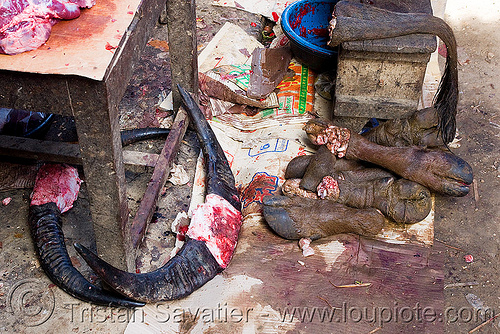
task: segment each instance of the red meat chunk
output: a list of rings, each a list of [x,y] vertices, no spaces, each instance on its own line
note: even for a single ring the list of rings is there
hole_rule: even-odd
[[[13,55],[36,49],[45,43],[49,37],[51,32],[52,26],[62,19],[72,19],[77,18],[80,14],[80,7],[91,7],[95,4],[95,0],[7,0],[0,3],[0,53]]]

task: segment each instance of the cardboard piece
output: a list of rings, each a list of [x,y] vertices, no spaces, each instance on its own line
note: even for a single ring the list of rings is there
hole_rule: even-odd
[[[263,48],[264,46],[258,42],[256,38],[249,36],[243,29],[236,25],[228,22],[226,22],[220,30],[203,50],[198,57],[198,61],[199,67],[198,71],[204,73],[211,69],[221,65],[246,64],[250,64],[251,60],[251,55],[255,48]]]

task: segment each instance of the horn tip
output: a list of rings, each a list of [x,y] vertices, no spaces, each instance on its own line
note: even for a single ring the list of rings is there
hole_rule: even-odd
[[[73,246],[89,265],[94,269],[93,264],[97,263],[98,257],[94,253],[84,246],[78,243],[74,243]],[[133,299],[113,297],[117,299],[114,301],[116,305],[135,308],[136,307],[142,307],[146,305],[146,303],[142,301],[133,300]]]
[[[80,253],[83,257],[82,253],[87,254],[92,252],[87,248],[79,243],[73,243],[74,248],[76,249],[78,253]]]
[[[95,272],[99,274],[97,269],[97,272],[96,269],[97,268],[103,265],[109,265],[103,261],[93,252],[84,246],[78,243],[74,243],[73,245],[74,247],[77,251]],[[99,266],[97,265],[100,264]]]
[[[177,84],[178,91],[180,92],[181,96],[187,95],[188,94],[186,90],[179,84]]]

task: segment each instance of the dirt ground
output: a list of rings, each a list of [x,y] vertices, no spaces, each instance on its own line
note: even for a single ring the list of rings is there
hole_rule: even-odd
[[[499,275],[500,196],[498,190],[500,186],[500,81],[500,3],[481,0],[469,4],[466,0],[432,1],[437,16],[442,15],[453,29],[458,43],[460,96],[457,120],[459,146],[452,151],[467,161],[473,168],[475,181],[470,193],[462,198],[436,197],[435,242],[445,247],[445,310],[451,310],[445,327],[446,333],[465,333],[477,327],[463,321],[453,321],[453,316],[464,309],[460,317],[467,317],[471,308],[490,308],[494,315],[500,314]],[[30,189],[0,192],[0,199],[12,196],[12,203],[0,208],[0,333],[124,333],[127,324],[118,318],[110,322],[111,313],[89,321],[91,306],[70,297],[52,285],[47,293],[55,297],[57,309],[49,314],[50,319],[35,327],[28,327],[30,319],[12,313],[10,301],[17,287],[35,282],[50,284],[37,263],[26,222]],[[137,68],[120,107],[122,128],[157,126],[160,118],[156,107],[171,89],[168,48],[166,43],[150,43],[146,48],[144,57]],[[210,0],[197,0],[198,45],[200,50],[206,45],[226,21],[238,24],[250,35],[259,36],[262,26],[261,17],[236,9],[212,6]],[[69,245],[75,240],[92,239],[91,219],[88,213],[88,200],[84,187],[78,205],[64,217],[65,236]],[[127,175],[130,208],[134,210],[150,176],[151,169],[140,167],[127,168]],[[176,208],[189,205],[189,186],[175,188],[177,196],[165,195],[163,200],[176,203],[171,209],[160,210],[155,217],[154,223],[172,219]],[[193,170],[198,149],[196,138],[191,134],[184,140],[179,159],[186,170]],[[475,333],[500,333],[500,316],[475,331]],[[167,42],[166,26],[158,24],[151,34],[152,40]],[[149,141],[134,147],[140,150],[161,150],[162,141]],[[72,250],[68,249],[77,267],[92,279],[96,279]],[[164,236],[165,249],[172,245],[173,238],[166,230]],[[63,128],[71,128],[71,122],[64,122],[55,132]],[[464,259],[465,255],[473,255],[473,261],[469,263]],[[169,191],[175,190],[169,184]],[[98,321],[107,317],[108,321]]]
[[[499,60],[500,44],[500,35],[497,30],[500,25],[500,5],[481,0],[472,6],[464,1],[448,1],[446,5],[445,18],[454,30],[459,49],[459,79],[460,97],[457,122],[461,146],[453,151],[470,163],[473,168],[475,181],[474,190],[464,198],[438,198],[436,205],[435,240],[447,244],[447,255],[445,265],[445,274],[446,284],[474,282],[478,285],[467,287],[452,287],[445,289],[446,305],[458,309],[472,305],[484,305],[496,310],[500,308],[499,283],[498,276],[500,272],[499,260],[500,200],[498,189],[500,181],[500,116],[499,112],[500,98],[498,78],[500,74]],[[496,318],[493,325],[485,327],[477,332],[492,333],[499,333],[500,323]],[[448,324],[446,328],[449,333],[464,332],[464,327],[457,324]],[[473,263],[466,263],[463,257],[470,253],[474,258]]]

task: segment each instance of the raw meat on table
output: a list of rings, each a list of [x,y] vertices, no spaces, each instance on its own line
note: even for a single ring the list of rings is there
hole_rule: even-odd
[[[35,50],[46,42],[50,35],[52,26],[62,19],[73,19],[80,16],[80,8],[89,8],[96,4],[94,0],[4,0],[0,2],[0,53],[13,55],[28,51]]]

